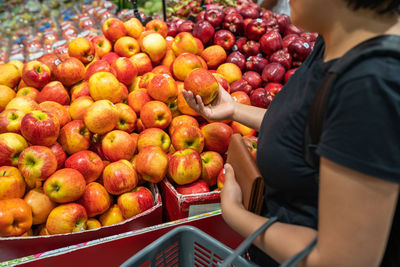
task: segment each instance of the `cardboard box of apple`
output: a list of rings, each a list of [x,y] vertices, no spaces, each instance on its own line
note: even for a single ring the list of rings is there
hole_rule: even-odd
[[[220,122],[205,122],[188,106],[180,92],[184,86],[202,90],[198,91],[209,104],[216,96],[218,81],[229,91],[230,84],[241,78],[241,70],[233,63],[225,63],[224,49],[216,45],[203,50],[202,42],[184,31],[173,38],[168,36],[168,26],[160,20],[153,20],[144,26],[135,18],[124,23],[117,19],[108,19],[103,26],[104,36],[97,36],[91,42],[84,38],[76,38],[69,43],[67,56],[48,54],[24,64],[16,60],[0,66],[0,210],[0,235],[4,237],[12,236],[74,233],[120,223],[153,208],[158,198],[142,184],[146,182],[157,183],[168,176],[181,194],[190,194],[208,191],[216,187],[216,178],[223,165],[223,157],[231,134],[237,130],[248,136],[248,129]],[[254,129],[249,135],[255,135]]]

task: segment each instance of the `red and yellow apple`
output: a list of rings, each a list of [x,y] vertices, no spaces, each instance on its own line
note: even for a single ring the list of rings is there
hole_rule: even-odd
[[[143,149],[148,146],[153,145],[160,147],[164,152],[168,152],[171,144],[171,140],[167,133],[162,130],[158,128],[148,128],[141,132],[138,137],[137,147],[139,152]]]
[[[128,133],[131,133],[135,128],[137,119],[137,115],[131,107],[127,105],[122,103],[117,103],[116,106],[118,113],[119,120],[117,125],[115,129],[118,130],[124,131]]]
[[[79,199],[82,195],[85,189],[86,182],[82,174],[78,171],[74,169],[70,168],[65,168],[57,171],[48,178],[46,180],[43,185],[43,189],[46,195],[53,201],[59,203],[66,203],[74,201]]]
[[[56,116],[51,113],[46,112],[38,110],[34,110],[26,114],[23,118],[21,124],[21,132],[28,142],[35,145],[50,146],[55,143],[59,135],[60,129],[60,124]]]
[[[78,59],[73,57],[70,57],[61,62],[56,62],[57,66],[55,73],[54,73],[56,80],[60,81],[64,86],[69,87],[75,84],[84,79],[85,75],[85,67],[83,63]]]
[[[8,109],[0,113],[0,134],[9,132],[12,133],[20,133],[21,123],[22,119],[25,114],[24,112],[14,109]]]
[[[190,91],[195,95],[199,95],[202,99],[204,104],[206,105],[212,102],[218,95],[219,89],[219,85],[217,81],[213,75],[207,70],[200,68],[201,69],[196,69],[191,72],[186,78],[184,82],[184,88],[189,91]]]
[[[73,120],[83,120],[89,107],[94,103],[93,99],[89,96],[82,96],[72,102],[69,108],[69,112],[70,116]]]
[[[129,58],[137,67],[138,71],[138,75],[142,75],[148,72],[152,71],[153,65],[152,67],[152,62],[149,56],[145,53],[138,53]]]
[[[162,102],[158,101],[149,101],[149,102],[145,104],[142,108],[140,112],[140,118],[146,128],[159,128],[164,129],[169,126],[170,123],[172,119],[172,115],[170,110],[166,104]]]
[[[185,149],[179,150],[169,156],[169,160],[168,173],[169,176],[176,184],[181,185],[189,184],[197,180],[201,176],[202,170],[202,161],[199,152],[194,149],[189,148]]]
[[[46,84],[50,82],[51,76],[51,72],[49,67],[43,63],[39,61],[30,61],[25,64],[22,73],[22,78],[26,85],[32,87],[39,89],[46,85]]]
[[[66,90],[61,82],[57,81],[53,81],[44,86],[37,96],[35,100],[39,103],[41,103],[45,101],[51,101],[56,102],[62,105],[68,105],[70,102],[70,97],[67,90]]]
[[[180,185],[176,187],[176,191],[180,194],[184,195],[195,194],[207,193],[210,192],[209,186],[208,185],[204,180],[198,179],[192,183],[184,185]]]
[[[68,53],[70,57],[74,57],[80,60],[83,64],[87,64],[91,62],[95,57],[95,47],[92,42],[91,42],[87,39],[82,37],[79,37],[72,39],[68,46]]]
[[[149,182],[156,183],[160,182],[165,176],[167,172],[168,166],[168,156],[160,147],[156,146],[147,146],[140,151],[137,156],[136,161],[136,169],[143,179],[144,180]]]
[[[222,157],[219,153],[212,151],[207,151],[205,152],[204,152],[200,155],[202,160],[202,170],[201,179],[205,181],[209,186],[213,186],[216,185],[217,181],[217,177],[219,173],[223,168],[224,166],[224,162]]]
[[[140,52],[140,47],[138,41],[134,38],[127,36],[123,36],[116,41],[114,45],[114,50],[119,56],[124,57],[130,57]]]
[[[140,45],[141,51],[147,53],[149,56],[152,62],[159,62],[165,56],[167,48],[167,44],[164,38],[161,34],[157,33],[150,33],[142,38],[140,41]]]
[[[90,93],[88,83],[87,81],[83,81],[79,82],[72,87],[71,87],[70,91],[71,97],[71,102],[82,96],[90,96]],[[99,61],[94,61],[97,62]]]
[[[43,188],[36,188],[31,190],[26,194],[24,198],[25,202],[29,205],[32,211],[32,217],[33,221],[32,224],[35,225],[45,223],[50,213],[50,212],[58,205],[54,202],[44,193]]]
[[[114,75],[108,72],[97,72],[90,77],[89,82],[89,87],[90,95],[95,101],[102,100],[108,100],[114,103],[119,102],[122,98],[122,89],[118,80]]]
[[[110,131],[116,127],[118,123],[119,119],[118,115],[118,111],[115,105],[111,101],[107,100],[100,100],[93,103],[88,109],[84,117],[85,124],[90,131],[94,133],[100,134],[104,134]]]
[[[65,168],[71,168],[76,170],[80,172],[83,176],[87,184],[97,180],[103,171],[103,162],[101,158],[96,153],[86,150],[75,153],[65,160]]]
[[[258,133],[257,132],[256,130],[246,126],[242,124],[235,121],[232,121],[231,123],[231,127],[233,131],[233,133],[239,133],[243,136],[254,136]]]
[[[95,53],[98,57],[102,58],[105,54],[109,53],[112,49],[112,45],[110,41],[103,36],[95,36],[91,41],[95,49]]]
[[[198,57],[195,55],[191,53],[183,53],[176,57],[172,64],[171,69],[175,78],[181,81],[184,81],[189,74],[194,70],[200,68],[202,68],[202,64]]]
[[[99,218],[100,221],[102,226],[107,226],[119,223],[125,220],[124,219],[123,215],[117,204],[114,204],[111,208],[101,215]]]
[[[21,153],[24,149],[28,147],[28,144],[26,140],[21,135],[14,133],[2,133],[4,134],[0,134],[0,166],[17,166],[18,164],[18,160]]]
[[[103,175],[103,182],[104,186],[109,193],[115,195],[119,195],[123,193],[128,192],[137,186],[138,181],[138,177],[136,171],[130,162],[126,160],[120,160],[115,162],[111,163],[104,168]]]
[[[174,79],[172,79],[169,75],[163,74],[156,74],[149,82],[147,86],[147,91],[150,96],[154,99],[165,103],[169,103],[172,102],[177,98],[178,92]]]
[[[197,43],[195,39],[190,33],[186,32],[181,32],[175,37],[174,41],[171,46],[171,47],[177,57],[178,56],[186,52],[189,53],[196,54],[198,51]]]
[[[242,77],[242,73],[240,69],[236,64],[232,63],[223,63],[225,64],[221,64],[217,69],[217,73],[221,74],[229,83],[230,84],[241,79]]]
[[[57,142],[51,146],[49,147],[55,155],[57,160],[57,170],[62,168],[64,165],[65,159],[66,161],[67,156],[61,145]]]
[[[35,88],[31,87],[24,87],[20,89],[19,89],[16,94],[15,96],[22,96],[26,97],[31,98],[31,99],[36,101],[36,97],[38,96],[39,92],[40,91]],[[1,85],[0,87],[0,92],[1,90]]]
[[[201,57],[205,60],[209,69],[216,69],[227,60],[227,55],[225,51],[221,46],[217,45],[207,47],[201,54]]]
[[[102,214],[108,210],[111,204],[111,198],[104,186],[100,184],[95,182],[90,182],[92,183],[87,184],[83,194],[77,203],[82,205],[85,209],[87,213],[88,217],[93,217]]]
[[[163,21],[159,19],[153,19],[147,23],[145,29],[148,31],[152,31],[156,32],[160,34],[165,38],[167,37],[168,33],[168,28],[167,24]]]
[[[14,90],[9,87],[4,85],[0,85],[0,112],[4,110],[9,102],[14,98],[15,98],[16,94]]]
[[[18,68],[13,64],[8,63],[6,64],[0,64],[0,85],[4,85],[10,88],[13,88],[17,86],[21,79],[21,74]]]
[[[42,111],[53,114],[58,120],[60,124],[60,127],[62,127],[66,124],[71,121],[71,117],[66,107],[56,102],[50,101],[46,101],[39,104],[39,107]]]
[[[113,162],[124,159],[127,160],[131,160],[136,150],[136,143],[134,139],[127,133],[123,131],[117,130],[113,130],[105,135],[102,141],[102,150],[106,158]]]
[[[46,227],[47,231],[51,234],[63,234],[75,232],[80,232],[85,230],[87,225],[87,214],[85,209],[82,205],[75,203],[67,203],[69,204],[64,204],[57,207],[53,209],[50,213],[46,222]]]
[[[201,130],[203,134],[205,142],[205,149],[215,151],[220,153],[223,154],[227,151],[229,144],[230,138],[233,132],[231,127],[228,125],[224,123],[218,122],[213,122],[202,127]]]
[[[144,28],[141,22],[136,18],[132,18],[127,21],[124,22],[124,25],[126,29],[127,33],[129,36],[134,38],[137,39],[141,36],[140,35],[144,30]]]
[[[37,102],[28,97],[19,96],[12,99],[7,105],[5,109],[14,109],[19,110],[25,113],[27,113],[31,111],[39,109],[39,106]]]
[[[2,237],[19,236],[25,233],[31,228],[32,224],[32,212],[29,206],[23,199],[17,198],[10,199],[0,200],[0,236]]]
[[[115,70],[117,79],[122,83],[126,85],[128,85],[132,83],[136,77],[138,73],[138,71],[137,67],[130,59],[126,58],[119,58],[112,64],[112,68]]]
[[[181,115],[172,119],[171,123],[169,127],[169,135],[170,133],[171,137],[175,130],[183,126],[191,126],[199,128],[199,124],[196,119],[191,116],[185,115]]]
[[[82,120],[75,120],[66,124],[60,131],[60,135],[58,140],[64,151],[70,155],[89,148],[91,143],[91,133]]]
[[[87,221],[87,230],[91,230],[101,228],[102,226],[100,222],[96,219],[92,218],[89,218]]]
[[[205,142],[204,137],[202,132],[198,127],[188,126],[181,126],[174,131],[171,138],[173,147],[177,150],[183,150],[181,149],[191,148],[197,150],[200,154],[203,150]]]
[[[139,90],[132,91],[128,96],[128,103],[131,108],[137,113],[135,114],[140,114],[140,112],[145,104],[151,101],[152,99],[148,93],[146,89],[137,89]]]
[[[124,218],[127,219],[137,215],[149,209],[154,206],[154,202],[153,195],[148,188],[140,186],[135,188],[131,191],[123,194],[118,197],[118,206],[120,209]]]
[[[114,18],[109,18],[103,23],[102,27],[102,31],[105,37],[112,42],[116,41],[127,34],[127,31],[124,24],[121,20]]]
[[[24,180],[20,172],[17,168],[10,166],[1,166],[0,169],[0,200],[6,199],[17,198],[21,198],[24,196],[25,192],[26,185]]]

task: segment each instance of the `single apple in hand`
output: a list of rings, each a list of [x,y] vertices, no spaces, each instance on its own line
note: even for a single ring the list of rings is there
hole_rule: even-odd
[[[124,218],[127,219],[137,215],[153,207],[154,205],[154,201],[152,193],[146,187],[140,186],[135,188],[131,191],[123,194],[118,197],[118,206],[120,209]]]
[[[214,77],[209,71],[202,69],[196,69],[191,72],[186,78],[184,82],[184,86],[187,91],[192,91],[194,95],[199,95],[202,99],[204,104],[206,105],[210,103],[217,97],[219,90],[219,85],[217,81]]]
[[[83,206],[76,203],[71,203],[67,204],[61,205],[52,210],[47,219],[46,224],[46,228],[50,234],[64,234],[68,233],[84,231],[86,229],[87,221],[87,214],[85,209]]]

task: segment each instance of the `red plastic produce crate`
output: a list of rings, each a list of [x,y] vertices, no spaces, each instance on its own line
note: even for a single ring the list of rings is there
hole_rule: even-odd
[[[167,178],[160,182],[163,202],[165,206],[165,211],[167,219],[171,220],[175,220],[192,216],[211,211],[220,209],[220,191],[214,191],[206,193],[185,195],[179,194],[171,183],[170,183]]]
[[[162,223],[162,205],[161,196],[159,191],[157,185],[151,184],[151,188],[155,201],[154,206],[150,209],[118,224],[107,226],[97,229],[87,231],[68,234],[64,234],[45,236],[22,237],[0,238],[0,262],[18,258],[42,252],[77,244],[113,235],[144,228]]]
[[[108,267],[119,266],[133,255],[137,253],[154,241],[175,228],[184,225],[194,226],[234,250],[244,239],[228,226],[223,219],[220,210],[180,220],[145,228],[138,230],[98,239],[50,251],[45,252],[32,255],[6,262],[0,262],[0,266],[11,266],[17,264],[20,266],[38,267],[51,266],[63,267],[78,266],[106,266]]]

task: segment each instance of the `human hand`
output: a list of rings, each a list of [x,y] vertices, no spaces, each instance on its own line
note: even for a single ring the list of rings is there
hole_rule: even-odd
[[[235,109],[235,102],[228,92],[219,84],[219,91],[218,95],[215,100],[211,103],[205,106],[200,96],[198,95],[195,96],[191,91],[182,90],[182,93],[185,99],[189,106],[199,114],[205,118],[209,120],[231,120],[233,116]]]
[[[221,191],[221,203],[222,211],[224,214],[224,210],[229,209],[233,207],[237,207],[244,208],[243,203],[242,196],[242,192],[240,187],[235,178],[234,170],[233,169],[231,165],[227,163],[224,167],[225,177],[225,179],[223,187]]]

